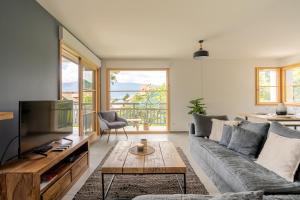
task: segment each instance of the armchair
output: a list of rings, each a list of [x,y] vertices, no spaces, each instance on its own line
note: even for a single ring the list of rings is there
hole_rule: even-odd
[[[117,136],[117,129],[121,129],[122,128],[127,138],[128,138],[128,136],[125,130],[125,127],[129,125],[128,124],[127,120],[118,116],[117,112],[113,111],[108,111],[106,112],[100,112],[98,113],[98,117],[100,125],[101,135],[102,136],[105,131],[108,131],[108,137],[107,141],[108,143],[111,132],[112,129],[115,129],[115,132]]]

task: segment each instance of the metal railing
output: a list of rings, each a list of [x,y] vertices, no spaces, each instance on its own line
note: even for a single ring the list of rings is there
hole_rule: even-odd
[[[167,122],[167,112],[166,103],[152,104],[151,105],[142,103],[111,103],[111,107],[110,110],[116,111],[120,117],[127,119],[140,119],[140,123],[148,123],[154,125],[166,126]]]

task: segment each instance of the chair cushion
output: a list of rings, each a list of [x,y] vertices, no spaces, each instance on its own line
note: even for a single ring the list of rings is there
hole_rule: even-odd
[[[117,129],[121,128],[126,127],[126,122],[114,121],[116,122],[108,122],[107,124],[110,129]]]
[[[100,112],[101,115],[103,119],[109,122],[113,122],[116,121],[116,112],[112,111],[107,111],[109,112]]]

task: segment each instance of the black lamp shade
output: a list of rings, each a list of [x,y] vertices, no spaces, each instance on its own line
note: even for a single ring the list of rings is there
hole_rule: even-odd
[[[193,58],[197,60],[199,60],[209,56],[209,52],[205,50],[201,49],[198,51],[197,51],[193,54]]]

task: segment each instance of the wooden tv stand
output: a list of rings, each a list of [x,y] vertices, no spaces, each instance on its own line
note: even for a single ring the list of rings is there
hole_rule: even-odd
[[[82,136],[71,136],[67,138],[74,140],[69,148],[61,152],[54,152],[50,150],[47,157],[43,157],[38,155],[28,155],[28,158],[11,163],[0,168],[0,200],[54,200],[61,199],[63,196],[78,179],[83,172],[89,167],[89,148],[88,137]],[[65,143],[70,143],[70,141],[62,141]],[[42,178],[47,180],[42,181]],[[54,144],[55,146],[60,144]],[[73,159],[69,158],[73,157]]]

